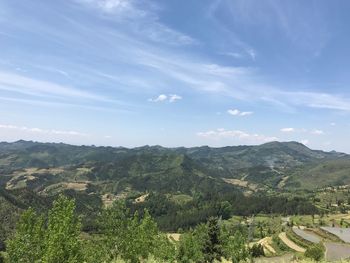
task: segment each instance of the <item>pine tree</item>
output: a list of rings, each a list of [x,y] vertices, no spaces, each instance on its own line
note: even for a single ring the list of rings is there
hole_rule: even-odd
[[[215,259],[220,261],[222,256],[223,256],[221,240],[220,239],[220,227],[218,223],[218,218],[211,217],[208,221],[208,236],[203,248],[203,253],[207,262],[214,262]]]

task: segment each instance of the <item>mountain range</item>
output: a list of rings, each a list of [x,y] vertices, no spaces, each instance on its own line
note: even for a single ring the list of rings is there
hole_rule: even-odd
[[[248,191],[250,185],[257,190],[261,189],[306,188],[311,189],[333,185],[339,185],[350,184],[350,156],[343,153],[312,150],[299,142],[273,142],[255,146],[230,146],[219,148],[214,148],[206,146],[189,148],[166,148],[159,146],[145,146],[131,149],[119,147],[74,146],[61,143],[41,143],[29,141],[19,141],[11,143],[0,142],[0,185],[7,189],[28,188],[43,194],[60,191],[64,188],[93,192],[118,194],[124,191],[134,191],[143,192],[151,190],[170,192],[190,193],[193,189],[201,187],[201,183],[208,181],[220,185],[224,183],[237,186]]]

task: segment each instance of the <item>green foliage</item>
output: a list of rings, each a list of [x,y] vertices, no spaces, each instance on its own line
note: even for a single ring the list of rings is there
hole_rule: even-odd
[[[155,249],[153,249],[153,255],[155,259],[166,262],[174,262],[176,257],[176,249],[175,245],[171,242],[165,234],[159,234],[156,242]]]
[[[138,212],[136,212],[132,215],[129,209],[126,208],[125,203],[117,202],[111,207],[104,210],[101,215],[100,220],[100,227],[104,245],[107,249],[108,259],[116,259],[119,257],[131,262],[140,262],[140,260],[147,259],[151,254],[158,258],[171,261],[174,257],[174,246],[164,235],[159,232],[157,225],[146,209],[141,218]],[[162,251],[158,251],[161,246]]]
[[[82,247],[83,259],[84,259],[86,263],[96,263],[109,262],[110,260],[109,256],[110,252],[109,248],[104,245],[104,241],[103,243],[100,236],[96,237],[94,236],[82,241]]]
[[[262,245],[260,244],[254,244],[250,249],[250,253],[253,258],[262,257],[260,256],[265,256],[264,249]]]
[[[44,219],[42,215],[38,216],[31,208],[23,213],[18,223],[15,234],[7,242],[7,251],[10,263],[20,262],[27,263],[36,262],[49,263],[53,262],[62,263],[68,262],[69,263],[81,262],[79,235],[80,233],[80,220],[76,216],[74,212],[75,208],[74,200],[70,200],[64,196],[60,196],[54,203],[52,208],[49,212],[47,228],[44,224]]]
[[[272,236],[273,244],[275,244],[277,249],[283,252],[292,250],[282,241],[281,240],[278,236],[278,234],[276,234]]]
[[[36,214],[33,209],[29,209],[23,213],[18,222],[14,236],[7,241],[7,251],[9,258],[9,262],[35,262],[42,258],[45,244],[43,241],[45,236],[44,227],[44,222],[43,217]]]
[[[193,230],[189,232],[185,233],[181,235],[180,241],[178,246],[177,261],[183,263],[189,263],[191,262],[200,263],[205,261],[204,257],[203,248],[208,238],[208,229],[207,225],[200,224]]]
[[[81,221],[75,214],[75,202],[62,195],[53,203],[53,208],[49,211],[45,242],[45,251],[43,257],[43,262],[72,263],[81,262],[81,247],[79,237],[81,225]]]
[[[241,261],[245,260],[249,258],[250,254],[249,250],[247,246],[247,242],[246,238],[242,235],[241,231],[236,231],[236,233],[232,236],[227,236],[226,241],[225,239],[224,252],[225,258],[227,258],[231,259],[233,263],[237,263]]]
[[[220,260],[223,255],[222,248],[222,241],[220,235],[220,227],[218,222],[218,218],[212,217],[208,219],[208,234],[204,244],[203,251],[204,257],[207,262],[214,262],[214,260]]]
[[[307,249],[304,254],[306,258],[307,257],[312,259],[318,262],[319,260],[320,262],[322,258],[323,260],[324,254],[324,248],[322,244],[320,242],[319,244],[315,244],[307,248]]]

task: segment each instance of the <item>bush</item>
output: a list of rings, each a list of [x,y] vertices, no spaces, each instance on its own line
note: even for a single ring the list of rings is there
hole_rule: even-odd
[[[324,254],[324,249],[323,245],[319,243],[311,246],[307,249],[304,255],[307,257],[312,259],[316,261],[320,261],[323,258]]]
[[[250,250],[250,253],[253,258],[256,258],[261,256],[265,256],[264,249],[262,245],[260,244],[254,244]]]

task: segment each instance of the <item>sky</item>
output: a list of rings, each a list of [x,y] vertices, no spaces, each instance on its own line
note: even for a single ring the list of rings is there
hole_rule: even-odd
[[[346,0],[185,0],[59,0],[55,1],[37,0],[0,0],[0,141],[15,141],[21,139],[48,142],[63,142],[73,144],[123,146],[160,145],[168,147],[207,145],[217,147],[231,145],[252,145],[275,141],[298,141],[313,149],[334,150],[350,153],[350,15],[350,2]]]

